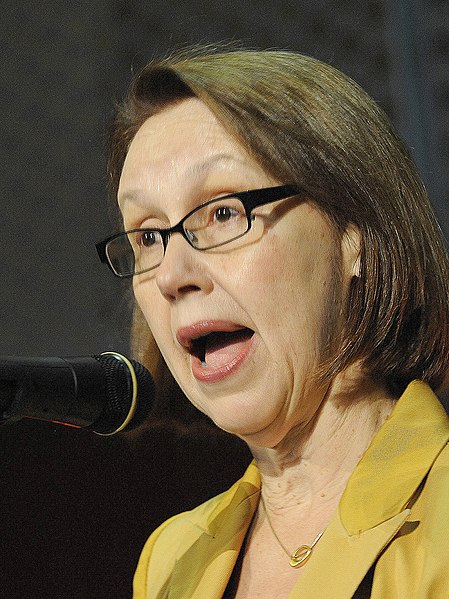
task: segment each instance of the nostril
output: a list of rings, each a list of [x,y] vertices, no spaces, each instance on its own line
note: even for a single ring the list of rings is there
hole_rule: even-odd
[[[201,287],[191,284],[187,284],[189,285],[184,285],[180,286],[177,290],[177,292],[175,295],[175,299],[191,293],[194,292],[200,291]]]
[[[188,293],[194,291],[199,291],[200,289],[200,287],[195,285],[186,285],[179,288],[179,293]]]
[[[193,292],[199,291],[202,289],[198,286],[194,285],[185,285],[180,287],[174,292],[162,292],[163,296],[171,303],[176,301],[183,296]]]

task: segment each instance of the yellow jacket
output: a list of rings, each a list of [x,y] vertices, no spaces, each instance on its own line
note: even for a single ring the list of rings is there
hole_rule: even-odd
[[[389,418],[375,437],[350,478],[336,512],[288,599],[438,599],[449,599],[449,420],[442,406],[428,386],[416,380],[408,386]],[[134,599],[221,599],[259,500],[261,482],[257,466],[253,462],[242,478],[226,492],[208,501],[194,510],[175,516],[160,526],[149,538],[142,553],[134,579]]]

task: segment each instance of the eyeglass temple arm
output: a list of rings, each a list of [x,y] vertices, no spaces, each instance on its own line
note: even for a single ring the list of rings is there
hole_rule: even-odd
[[[248,218],[254,208],[265,205],[269,203],[302,193],[304,193],[305,190],[299,186],[293,185],[287,185],[280,187],[274,187],[263,190],[263,201],[257,197],[251,196],[245,198],[245,204]],[[241,196],[245,196],[246,193],[252,193],[250,192],[244,192]],[[240,197],[239,193],[236,197]]]

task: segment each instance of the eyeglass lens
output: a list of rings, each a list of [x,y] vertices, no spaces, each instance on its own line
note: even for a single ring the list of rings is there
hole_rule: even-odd
[[[243,203],[237,198],[227,198],[222,200],[218,199],[198,208],[182,223],[184,235],[190,245],[197,249],[208,249],[225,244],[245,234],[249,228],[248,221]],[[155,268],[162,262],[164,254],[164,244],[162,234],[157,230],[144,230],[128,232],[116,237],[107,244],[106,251],[108,259],[117,275],[124,276],[141,273]]]

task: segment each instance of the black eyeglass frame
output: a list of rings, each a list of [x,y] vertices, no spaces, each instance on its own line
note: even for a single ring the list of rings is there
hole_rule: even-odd
[[[133,233],[141,233],[156,232],[161,236],[164,252],[164,256],[170,236],[175,233],[180,233],[190,246],[199,251],[204,251],[216,248],[225,245],[242,237],[248,233],[251,228],[253,220],[252,211],[256,208],[274,202],[304,193],[306,191],[301,187],[296,185],[288,184],[271,187],[233,193],[228,195],[212,199],[198,206],[192,210],[186,215],[176,224],[172,227],[159,229],[157,228],[138,228],[116,233],[97,243],[96,248],[100,261],[108,266],[115,276],[122,278],[129,278],[138,274],[152,270],[161,264],[160,263],[148,269],[137,273],[121,274],[115,270],[107,254],[107,247],[110,242],[120,237]],[[202,248],[196,247],[192,239],[184,228],[184,222],[192,216],[192,215],[206,206],[229,198],[236,198],[240,200],[244,208],[247,220],[247,227],[245,231],[237,236],[218,244]]]

